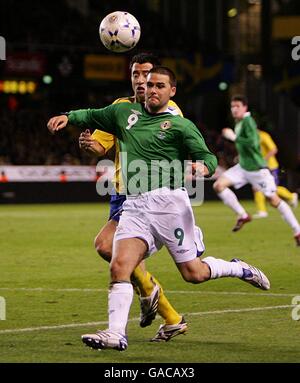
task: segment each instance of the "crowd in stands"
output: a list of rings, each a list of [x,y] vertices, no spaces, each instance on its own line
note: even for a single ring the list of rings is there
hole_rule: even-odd
[[[80,132],[77,128],[73,127],[64,130],[53,136],[49,132],[45,126],[50,116],[49,111],[39,108],[35,109],[27,107],[17,111],[11,111],[6,108],[1,108],[0,113],[0,165],[89,165],[94,165],[98,162],[96,158],[80,150],[78,144],[78,139]],[[226,168],[232,165],[236,160],[236,155],[234,144],[227,141],[222,138],[219,131],[213,129],[209,129],[199,122],[197,125],[211,150],[217,155],[221,166]]]
[[[77,143],[79,133],[71,129],[66,130],[52,137],[46,128],[46,124],[50,114],[40,110],[24,109],[17,112],[2,109],[0,112],[0,132],[1,136],[0,145],[0,165],[8,164],[15,165],[66,165],[95,164],[96,159],[80,151]]]

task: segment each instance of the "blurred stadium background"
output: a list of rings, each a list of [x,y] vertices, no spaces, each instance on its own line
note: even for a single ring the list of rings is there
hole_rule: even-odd
[[[186,116],[195,122],[205,137],[210,147],[218,156],[220,165],[224,168],[231,166],[236,159],[234,146],[220,137],[220,132],[223,127],[232,125],[229,107],[229,98],[232,93],[241,92],[246,93],[259,126],[270,132],[279,147],[279,159],[282,165],[282,179],[291,189],[296,190],[300,188],[300,62],[292,59],[292,37],[300,33],[300,3],[295,0],[171,0],[139,0],[138,5],[136,1],[58,0],[42,3],[37,0],[0,0],[0,35],[6,39],[6,60],[0,61],[0,168],[1,176],[0,203],[51,201],[95,201],[99,200],[94,188],[96,159],[79,151],[77,143],[78,131],[66,131],[54,137],[50,136],[46,128],[46,123],[49,117],[60,112],[83,107],[104,107],[118,97],[131,94],[128,63],[131,56],[140,51],[151,51],[162,57],[163,62],[174,69],[179,79],[179,85],[176,100]],[[105,49],[99,41],[98,27],[101,20],[107,13],[124,8],[136,16],[142,27],[141,40],[135,49],[125,54],[114,54]],[[68,182],[80,182],[81,193],[77,194],[68,192]],[[207,199],[215,198],[207,182]],[[19,166],[23,168],[13,168],[7,165]]]

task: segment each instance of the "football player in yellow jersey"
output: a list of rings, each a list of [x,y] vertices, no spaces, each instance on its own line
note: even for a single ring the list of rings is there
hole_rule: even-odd
[[[133,283],[139,296],[141,307],[141,313],[140,326],[145,327],[151,324],[157,312],[161,315],[165,322],[164,324],[160,326],[155,336],[151,341],[167,341],[174,337],[187,331],[187,324],[183,316],[179,315],[167,299],[159,282],[146,270],[144,260],[134,271],[132,278]],[[102,228],[95,239],[95,247],[99,255],[108,262],[111,260],[113,239],[119,220],[123,203],[126,198],[125,193],[122,194],[123,189],[119,159],[119,148],[117,140],[113,135],[95,129],[92,135],[89,131],[82,132],[79,139],[79,144],[81,148],[100,156],[106,155],[109,150],[115,146],[115,173],[113,181],[115,188],[116,194],[111,196],[110,205],[110,214],[108,222]],[[151,54],[145,53],[141,53],[134,56],[130,63],[131,80],[134,96],[121,98],[117,99],[114,103],[129,102],[145,102],[146,76],[152,67],[160,64],[158,58]],[[183,115],[176,104],[170,100],[168,110],[169,113]]]
[[[276,158],[276,156],[278,149],[270,134],[261,130],[257,130],[259,131],[261,150],[263,156],[267,162],[268,167],[272,174],[275,179],[275,182],[277,186],[277,193],[280,197],[288,202],[292,207],[296,207],[298,203],[298,194],[290,192],[287,188],[279,185],[279,164]],[[264,218],[268,216],[265,199],[264,195],[260,192],[254,190],[254,197],[257,209],[257,214],[253,215],[254,218]]]

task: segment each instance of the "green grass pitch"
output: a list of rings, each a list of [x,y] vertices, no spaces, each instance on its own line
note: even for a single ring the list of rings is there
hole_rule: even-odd
[[[108,266],[96,253],[93,247],[93,240],[100,227],[107,221],[108,204],[17,205],[0,207],[0,236],[1,240],[0,273],[0,296],[6,300],[6,320],[0,320],[0,362],[78,362],[116,363],[159,362],[173,363],[180,362],[300,362],[300,321],[292,320],[292,310],[300,317],[300,310],[291,303],[296,295],[300,306],[300,248],[296,248],[291,230],[283,221],[277,211],[269,208],[269,217],[249,223],[238,233],[230,232],[235,220],[234,214],[220,202],[205,202],[202,206],[194,207],[196,222],[203,229],[206,247],[205,256],[213,256],[228,260],[239,257],[261,268],[268,276],[271,282],[271,291],[263,292],[235,278],[227,278],[194,285],[184,282],[165,248],[147,261],[147,268],[160,280],[170,300],[180,313],[184,313],[189,325],[189,333],[177,337],[166,343],[152,343],[148,340],[154,335],[162,321],[158,315],[151,327],[139,328],[139,306],[136,296],[131,309],[128,329],[129,349],[121,353],[113,350],[99,351],[91,350],[83,345],[80,338],[81,334],[107,328],[107,291],[109,279]],[[244,202],[249,211],[254,214],[253,202]],[[295,213],[300,219],[300,210]]]

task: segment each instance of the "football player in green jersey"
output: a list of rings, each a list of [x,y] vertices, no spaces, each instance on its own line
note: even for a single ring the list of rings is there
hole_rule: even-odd
[[[168,341],[174,337],[185,333],[188,327],[184,317],[178,313],[168,300],[160,283],[150,272],[146,270],[144,260],[135,269],[131,277],[136,291],[139,296],[141,311],[140,326],[145,327],[150,325],[158,312],[164,320],[164,324],[160,325],[159,329],[151,341]],[[97,235],[94,242],[96,250],[101,257],[110,263],[112,255],[112,247],[114,235],[121,215],[123,202],[127,199],[123,191],[123,186],[121,174],[121,167],[119,159],[119,144],[117,138],[112,134],[95,129],[92,135],[88,129],[80,134],[79,143],[80,147],[93,153],[100,157],[105,155],[111,148],[115,147],[115,173],[113,178],[114,190],[115,192],[111,194],[110,205],[110,213],[108,222],[103,226]],[[132,57],[129,67],[131,75],[131,82],[134,95],[130,97],[123,97],[116,100],[112,104],[144,102],[145,98],[146,77],[150,69],[154,66],[160,64],[159,59],[154,55],[150,53],[139,53]],[[167,112],[171,114],[177,114],[182,116],[182,112],[176,104],[171,99],[168,104]],[[195,231],[200,230],[195,226]]]
[[[234,131],[229,128],[224,128],[222,132],[224,137],[235,142],[239,157],[239,163],[224,172],[214,183],[214,188],[221,200],[233,210],[237,214],[238,218],[233,230],[235,232],[241,229],[244,224],[251,221],[251,217],[245,210],[239,202],[235,194],[229,187],[233,186],[237,189],[249,183],[257,190],[263,193],[273,207],[277,208],[283,218],[293,230],[294,236],[297,246],[300,246],[300,228],[299,223],[288,204],[279,198],[274,178],[269,170],[261,152],[259,135],[255,121],[248,110],[248,103],[246,98],[241,95],[232,96],[231,105],[231,113],[236,122]]]
[[[123,352],[128,346],[126,330],[129,312],[133,296],[133,290],[130,277],[134,269],[147,254],[147,257],[165,244],[182,276],[187,282],[198,283],[222,277],[236,277],[266,291],[270,288],[270,281],[260,270],[238,259],[234,259],[230,262],[211,257],[200,260],[197,245],[198,240],[194,230],[195,222],[188,194],[182,183],[178,183],[178,179],[184,180],[183,166],[179,169],[179,164],[183,165],[189,155],[196,164],[196,170],[205,177],[214,173],[217,163],[216,157],[208,149],[200,132],[190,120],[165,113],[169,99],[176,94],[176,79],[174,73],[166,67],[155,67],[148,73],[145,104],[115,104],[102,109],[92,109],[72,111],[67,115],[55,117],[49,120],[48,127],[52,132],[63,128],[69,123],[83,128],[90,127],[110,132],[119,138],[121,155],[125,161],[122,167],[127,187],[127,199],[123,205],[123,212],[114,238],[113,255],[110,265],[111,279],[109,294],[109,329],[83,335],[81,340],[87,345],[96,349],[115,349]],[[161,163],[173,165],[176,161],[176,170],[181,173],[173,177],[163,177],[160,171]]]
[[[145,263],[144,261],[134,269],[132,276],[132,280],[140,301],[141,313],[140,326],[145,327],[150,325],[158,312],[164,321],[151,341],[168,341],[172,338],[186,332],[188,327],[185,318],[176,311],[165,294],[164,290],[157,278],[145,268]],[[79,142],[80,147],[100,157],[104,156],[111,148],[115,148],[115,173],[112,181],[116,192],[111,195],[110,202],[110,213],[108,222],[103,226],[97,235],[94,242],[96,250],[101,257],[110,263],[112,251],[113,238],[121,215],[123,202],[126,200],[126,196],[123,192],[123,185],[121,177],[121,167],[119,159],[119,144],[117,138],[111,134],[96,129],[92,134],[89,131],[80,133]],[[121,103],[129,103],[144,102],[145,98],[146,78],[149,71],[153,66],[160,65],[159,59],[154,54],[141,52],[135,55],[131,59],[129,67],[131,76],[131,83],[134,96],[117,98],[112,104]],[[168,112],[172,114],[178,114],[182,116],[182,112],[176,104],[171,99],[168,104]]]

